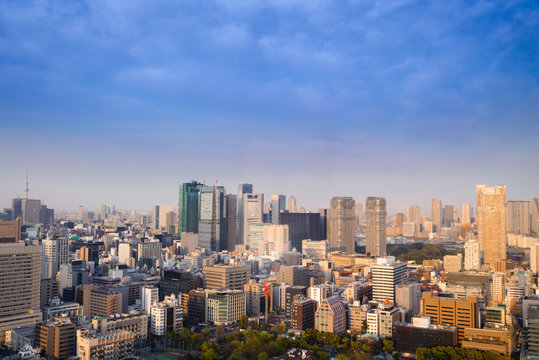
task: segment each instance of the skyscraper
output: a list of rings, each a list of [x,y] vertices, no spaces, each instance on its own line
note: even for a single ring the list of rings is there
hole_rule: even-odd
[[[0,244],[0,273],[2,277],[0,284],[0,345],[4,344],[6,330],[13,329],[19,327],[32,325],[41,322],[42,316],[40,309],[40,297],[41,247],[38,245],[27,245],[20,243],[10,243]]]
[[[351,253],[355,252],[354,230],[355,228],[355,202],[353,198],[349,197],[334,197],[331,201],[331,205],[328,214],[328,239],[330,244],[330,248]]]
[[[462,203],[460,206],[460,223],[463,224],[471,224],[472,212],[472,208],[470,204],[466,203]]]
[[[445,205],[443,209],[443,226],[447,227],[451,227],[454,222],[454,207],[451,205]]]
[[[359,229],[361,226],[363,222],[363,203],[360,201],[356,201],[355,206],[355,213],[356,221],[355,225],[356,229]]]
[[[237,244],[244,244],[244,212],[243,210],[244,194],[252,194],[253,190],[253,184],[241,183],[238,186],[237,202],[238,200],[237,209],[237,217],[238,221],[237,230],[238,228],[237,235]]]
[[[248,243],[247,239],[249,232],[249,224],[254,223],[263,223],[263,202],[264,204],[263,194],[259,194],[243,193],[242,212],[242,222],[243,226],[242,231],[243,237],[241,243],[246,244]]]
[[[507,201],[507,232],[512,234],[521,235],[525,235],[530,233],[530,201]]]
[[[432,220],[434,229],[432,230],[435,232],[440,232],[441,227],[442,223],[442,204],[441,200],[432,199]]]
[[[288,225],[289,231],[290,248],[295,249],[300,252],[302,251],[302,241],[306,239],[317,240],[321,240],[325,238],[321,233],[321,217],[319,213],[298,213],[286,212],[281,214],[281,225]]]
[[[373,286],[373,300],[381,302],[385,301],[386,299],[390,302],[395,303],[395,291],[396,285],[405,283],[408,278],[407,273],[407,264],[402,262],[395,261],[395,257],[379,257],[376,263],[371,265],[372,280]]]
[[[494,269],[498,261],[504,261],[506,258],[506,189],[505,185],[501,185],[489,187],[482,185],[477,185],[477,219],[478,237],[485,264],[489,264],[490,268]]]
[[[386,200],[382,197],[368,197],[366,201],[366,219],[367,219],[365,240],[366,238],[366,253],[376,257],[385,256],[386,254],[386,218],[387,214],[386,209]]]
[[[467,270],[480,270],[481,266],[481,258],[480,245],[478,241],[474,239],[470,239],[465,243],[464,250],[465,248],[464,269]]]
[[[278,194],[272,194],[271,203],[271,223],[275,225],[279,224],[279,218],[281,211],[285,211],[286,209],[286,196]]]
[[[290,196],[288,199],[288,211],[293,213],[297,212],[297,201],[295,197],[294,196]]]
[[[61,238],[59,239],[44,239],[42,242],[42,258],[41,262],[42,266],[42,278],[51,278],[55,279],[57,274],[59,270],[60,265],[68,262],[69,258],[69,246],[67,238]]]
[[[237,207],[238,203],[237,196],[238,195],[230,194],[226,196],[226,231],[227,245],[226,249],[233,252],[237,243],[238,223],[238,214]]]
[[[531,199],[530,203],[531,231],[531,232],[535,234],[539,233],[539,198],[535,197]]]
[[[263,236],[263,248],[258,249],[259,254],[270,255],[276,254],[278,258],[283,252],[290,251],[289,230],[289,225],[272,225],[266,224],[263,228],[264,233]]]
[[[408,205],[407,208],[407,222],[410,222],[415,224],[415,230],[418,234],[420,232],[421,222],[420,207],[417,205]]]
[[[179,185],[178,222],[178,235],[183,232],[198,233],[198,218],[199,210],[198,212],[199,201],[198,197],[202,185],[196,181],[193,181]]]
[[[199,219],[198,224],[199,246],[210,251],[220,251],[226,247],[226,206],[225,202],[226,196],[224,186],[204,186],[200,189],[199,200]]]

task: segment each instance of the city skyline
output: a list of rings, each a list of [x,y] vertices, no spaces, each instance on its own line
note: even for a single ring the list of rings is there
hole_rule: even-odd
[[[351,196],[363,200],[368,196],[385,196],[390,213],[414,203],[426,208],[434,196],[456,206],[461,202],[473,203],[475,184],[507,184],[508,199],[521,200],[535,196],[539,168],[531,166],[537,145],[539,91],[537,3],[531,1],[430,3],[411,1],[366,4],[316,1],[275,4],[255,1],[209,2],[202,4],[109,2],[52,3],[7,1],[0,6],[2,49],[0,53],[0,150],[5,156],[0,202],[23,193],[24,175],[30,171],[30,196],[41,198],[56,208],[95,207],[106,201],[127,208],[149,208],[156,203],[175,203],[177,184],[195,178],[212,184],[217,177],[230,190],[242,181],[255,184],[259,192],[294,195],[305,208],[327,207],[332,196]]]

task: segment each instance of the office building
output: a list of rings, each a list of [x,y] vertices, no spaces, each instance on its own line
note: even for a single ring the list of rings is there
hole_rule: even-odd
[[[259,255],[272,255],[276,257],[280,257],[282,253],[290,251],[289,230],[289,225],[264,225],[263,228],[263,236],[262,247],[259,243],[258,251]]]
[[[396,322],[393,325],[392,338],[394,342],[394,347],[398,352],[415,355],[417,348],[422,347],[428,348],[442,346],[450,346],[454,347],[458,346],[458,332],[456,326],[440,325],[431,324],[430,317],[416,317],[412,319],[412,323]]]
[[[280,223],[283,225],[288,225],[289,231],[290,248],[293,249],[295,248],[298,252],[302,252],[302,243],[304,239],[319,240],[325,240],[321,236],[321,220],[320,213],[299,213],[285,212],[280,214]]]
[[[36,329],[35,344],[42,350],[41,354],[49,358],[61,360],[67,359],[76,355],[76,330],[75,325],[69,320],[57,320],[36,325]]]
[[[183,326],[183,307],[181,303],[181,297],[178,297],[174,294],[169,296],[165,296],[164,300],[157,303],[153,303],[150,307],[150,311],[151,333],[156,336],[161,337],[172,331],[179,331]]]
[[[139,263],[145,258],[160,260],[161,259],[162,245],[160,241],[156,240],[150,242],[138,243],[138,259]]]
[[[398,306],[410,311],[412,316],[416,316],[419,314],[421,307],[421,291],[420,284],[415,282],[407,282],[407,283],[396,285],[395,290],[395,298],[396,296],[395,304]]]
[[[356,201],[355,204],[355,216],[356,220],[355,223],[355,227],[356,229],[360,229],[363,223],[363,212],[364,214],[363,206],[363,202],[359,201]]]
[[[386,218],[387,214],[386,209],[386,201],[384,198],[374,197],[368,197],[366,201],[366,208],[365,212],[366,216],[366,229],[365,233],[366,251],[367,255],[378,257],[386,255]]]
[[[0,345],[4,344],[6,331],[13,328],[33,325],[40,322],[42,318],[40,307],[41,246],[37,245],[27,245],[20,243],[6,243],[0,244],[0,274],[2,274],[2,280],[0,283],[0,308]]]
[[[530,218],[530,201],[507,201],[506,218],[507,216],[507,233],[519,235],[525,235],[531,233]]]
[[[478,271],[481,267],[481,257],[480,246],[479,242],[475,239],[470,239],[465,243],[464,250],[464,270],[468,271],[473,270]]]
[[[151,305],[159,301],[159,288],[155,286],[151,285],[143,287],[141,294],[142,296],[141,300],[142,304],[142,308],[143,310],[146,314],[150,314],[150,311]]]
[[[244,285],[244,291],[246,299],[246,313],[249,315],[259,316],[263,313],[265,313],[265,300],[264,287],[263,283],[259,283],[253,279]]]
[[[432,199],[432,213],[433,231],[439,233],[441,229],[442,223],[443,213],[442,208],[442,204],[441,200]]]
[[[462,347],[474,349],[482,351],[495,351],[505,356],[510,357],[512,353],[516,350],[517,341],[516,340],[516,333],[512,327],[496,324],[488,324],[483,329],[469,328],[464,329],[464,338],[462,341]]]
[[[54,298],[58,297],[58,281],[55,279],[48,278],[46,279],[41,279],[40,284],[40,306],[42,307],[48,304]]]
[[[21,218],[19,217],[12,221],[0,221],[0,243],[16,243],[20,241],[21,233]]]
[[[60,269],[59,284],[58,288],[60,297],[66,298],[65,290],[73,292],[76,287],[89,283],[89,269],[85,260],[79,260],[77,261],[73,261],[66,264],[60,265]]]
[[[328,209],[323,208],[318,210],[320,224],[319,233],[319,239],[323,240],[326,239],[327,241],[327,225]]]
[[[69,246],[67,238],[61,238],[59,239],[42,239],[42,278],[55,278],[61,264],[67,264],[69,257]]]
[[[187,305],[188,313],[187,313],[189,321],[196,323],[204,322],[206,318],[206,294],[205,290],[201,289],[194,289],[189,292],[188,304]]]
[[[173,270],[165,270],[159,284],[159,297],[160,301],[163,301],[165,297],[170,295],[182,293],[187,293],[194,288],[194,277],[192,273],[187,271]]]
[[[534,274],[538,274],[539,272],[539,241],[538,241],[530,247],[530,269]]]
[[[249,225],[253,223],[263,223],[263,209],[264,203],[263,194],[258,194],[245,193],[243,196],[242,212],[241,221],[243,225],[241,233],[243,237],[240,244],[250,244],[250,239],[248,238],[249,230]]]
[[[238,231],[238,210],[237,208],[238,204],[238,200],[237,195],[229,194],[226,197],[226,240],[227,238],[226,250],[233,252],[237,243]]]
[[[466,203],[462,203],[460,206],[460,223],[463,224],[467,224],[467,225],[471,224],[472,215],[472,207],[470,204]]]
[[[199,214],[198,231],[199,247],[204,248],[209,251],[221,251],[227,247],[226,230],[226,206],[225,202],[226,196],[224,186],[204,186],[200,189],[199,200]]]
[[[317,304],[315,300],[306,298],[299,297],[293,300],[292,307],[292,328],[295,329],[302,330],[311,329],[315,327],[315,315]]]
[[[212,266],[203,266],[203,272],[206,277],[206,289],[228,289],[243,290],[245,284],[249,281],[251,273],[251,267],[248,265],[216,265]]]
[[[478,238],[483,255],[484,263],[489,265],[491,269],[495,269],[497,262],[506,261],[506,189],[505,185],[501,186],[488,187],[484,185],[477,185],[477,228]]]
[[[83,285],[83,314],[87,317],[99,316],[103,317],[107,317],[111,315],[122,313],[122,298],[123,294],[121,293],[105,287],[98,287],[95,285]]]
[[[40,217],[41,201],[35,199],[17,198],[12,200],[12,218],[14,221],[17,217],[21,217],[22,223],[24,225],[36,224],[40,223]]]
[[[199,198],[199,193],[202,185],[195,180],[179,185],[178,220],[178,234],[185,233],[197,233],[198,231]]]
[[[296,285],[301,286],[309,286],[310,284],[309,269],[305,267],[299,266],[291,266],[281,265],[278,271],[275,276],[276,280],[275,280],[277,284],[284,283],[292,286]]]
[[[395,287],[400,284],[406,283],[408,277],[407,268],[407,264],[405,263],[395,261],[395,257],[386,257],[382,258],[378,258],[375,264],[371,265],[371,269],[373,288],[373,300],[381,302],[387,301],[391,303],[395,303]]]
[[[443,208],[443,223],[442,225],[446,227],[451,227],[455,221],[454,211],[455,212],[454,206],[450,205],[445,205]]]
[[[479,328],[479,317],[477,299],[472,297],[467,300],[461,300],[452,298],[440,297],[433,297],[432,293],[426,292],[423,294],[421,315],[430,317],[433,324],[438,324],[456,326],[458,329],[458,333],[459,345],[464,338],[464,328]]]
[[[407,222],[411,222],[416,224],[416,231],[420,233],[421,220],[420,207],[417,205],[408,205],[406,211],[407,217],[406,215],[406,220]]]
[[[328,238],[331,250],[338,250],[350,253],[355,253],[355,242],[354,238],[355,230],[355,202],[353,198],[349,197],[334,197],[331,201],[331,205],[328,214]]]
[[[312,259],[326,259],[329,252],[329,241],[325,240],[316,240],[306,239],[302,241],[302,253],[308,257]]]
[[[252,194],[253,190],[253,184],[242,183],[238,185],[237,204],[237,217],[238,221],[237,230],[237,244],[244,244],[244,212],[243,208],[244,198],[244,194]],[[262,222],[262,215],[260,215],[260,222]],[[262,213],[262,210],[259,211]],[[263,199],[262,202],[263,204]]]
[[[529,213],[530,211],[531,225],[531,231],[534,235],[535,234],[539,233],[539,198],[535,197],[531,199],[530,204],[530,208]]]
[[[139,313],[135,311],[127,314],[123,313],[121,314],[117,314],[107,317],[94,317],[91,322],[91,328],[99,332],[128,331],[134,333],[137,340],[148,339],[148,315]]]
[[[119,264],[127,264],[132,256],[131,251],[131,247],[129,243],[121,243],[119,244],[118,245],[118,260]]]
[[[367,313],[372,309],[368,304],[361,305],[360,301],[355,301],[348,306],[348,322],[350,330],[355,334],[361,334],[366,332]]]
[[[462,254],[460,253],[456,255],[445,255],[443,259],[444,265],[444,269],[446,273],[451,272],[458,272],[462,270]]]
[[[278,194],[272,194],[271,201],[271,223],[275,225],[279,224],[279,217],[280,213],[285,211],[286,209],[286,196]]]
[[[288,212],[294,213],[297,212],[297,201],[295,197],[294,196],[290,196],[288,199]]]
[[[246,315],[246,307],[245,294],[242,290],[219,289],[215,289],[213,290],[206,290],[206,321],[210,322],[216,325],[229,325],[238,322],[242,315]]]
[[[347,327],[347,322],[346,309],[343,303],[337,296],[334,296],[323,300],[315,314],[315,327],[317,331],[341,334],[345,332]]]

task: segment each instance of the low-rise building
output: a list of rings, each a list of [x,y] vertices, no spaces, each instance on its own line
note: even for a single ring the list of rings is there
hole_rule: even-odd
[[[214,289],[212,290],[206,290],[206,321],[214,323],[216,325],[226,325],[238,322],[242,315],[246,315],[246,307],[245,294],[242,290],[219,289]]]
[[[76,329],[74,324],[68,319],[63,319],[61,320],[47,322],[36,325],[36,330],[35,343],[42,350],[42,354],[48,358],[52,358],[60,360],[66,359],[76,354]]]
[[[343,303],[336,295],[335,296],[322,300],[318,309],[315,315],[315,328],[319,331],[340,334],[344,333],[346,330],[347,320],[346,309]]]
[[[133,332],[123,330],[99,333],[99,332],[87,330],[77,330],[77,354],[80,360],[92,360],[96,359],[119,360],[132,357],[133,353],[133,348],[136,337]]]
[[[458,346],[458,331],[455,326],[441,325],[432,325],[429,317],[417,317],[412,319],[412,323],[396,322],[393,324],[392,337],[394,344],[396,350],[402,353],[415,354],[417,347],[424,347],[451,346]]]

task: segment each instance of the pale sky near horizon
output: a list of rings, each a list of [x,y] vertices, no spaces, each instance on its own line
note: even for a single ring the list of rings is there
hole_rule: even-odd
[[[420,204],[422,214],[430,212],[431,198],[441,198],[444,204],[475,203],[475,185],[506,184],[508,200],[526,200],[539,195],[538,137],[539,131],[539,3],[535,1],[338,1],[321,0],[299,1],[227,0],[197,1],[1,1],[0,5],[0,150],[2,157],[0,188],[0,208],[10,207],[10,199],[23,194],[26,170],[30,175],[30,196],[44,200],[51,208],[69,210],[81,205],[96,210],[104,203],[122,208],[149,210],[155,204],[177,205],[177,184],[194,179],[213,184],[217,178],[233,194],[240,182],[253,183],[256,192],[296,195],[299,205],[311,209],[328,206],[332,196],[351,196],[364,202],[366,195],[385,196],[391,213],[405,210],[406,204]]]

